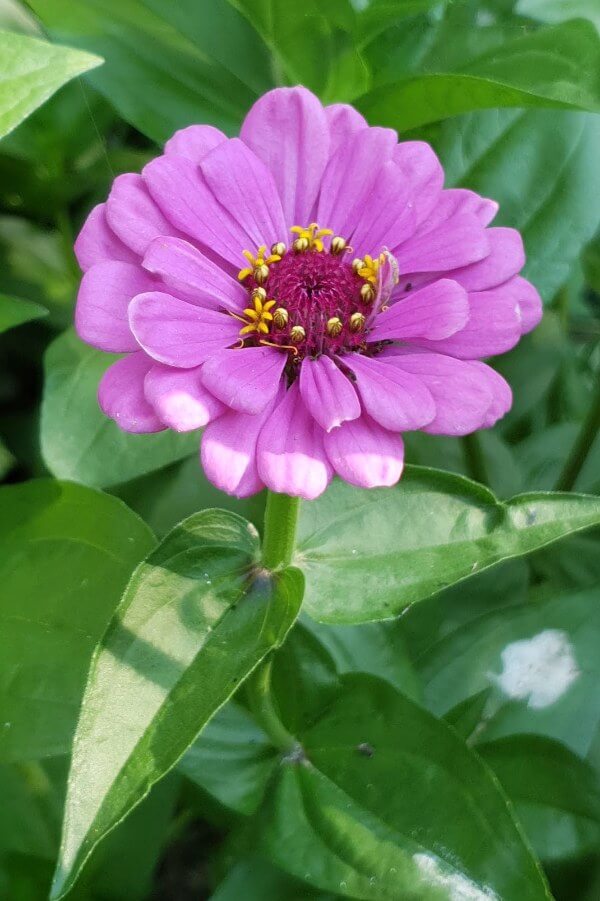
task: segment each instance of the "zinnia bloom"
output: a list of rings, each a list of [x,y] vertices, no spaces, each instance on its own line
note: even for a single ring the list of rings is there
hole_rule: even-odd
[[[466,189],[443,189],[443,168],[427,142],[400,142],[394,130],[369,126],[350,105],[323,106],[308,90],[298,87],[277,89],[263,96],[250,111],[237,138],[230,139],[212,126],[194,125],[177,132],[142,173],[117,176],[107,201],[92,210],[75,244],[83,275],[75,320],[80,338],[98,348],[126,355],[108,369],[99,386],[100,408],[124,430],[138,432],[203,429],[201,461],[211,481],[225,492],[244,497],[266,486],[273,491],[313,498],[323,492],[334,474],[362,488],[394,484],[403,467],[402,432],[409,430],[456,436],[491,426],[511,407],[510,386],[480,359],[507,351],[541,319],[541,302],[534,287],[518,275],[525,261],[520,234],[511,228],[488,228],[498,205]]]

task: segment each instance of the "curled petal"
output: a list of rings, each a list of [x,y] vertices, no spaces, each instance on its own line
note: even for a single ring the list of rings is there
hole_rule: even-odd
[[[270,347],[251,347],[246,348],[223,350],[216,353],[205,363],[202,373],[203,384],[218,398],[230,408],[243,412],[253,414],[262,412],[272,401],[277,394],[281,382],[281,378],[287,359],[286,353]]]
[[[404,431],[418,429],[428,424],[434,419],[436,410],[432,395],[419,378],[392,365],[387,364],[379,359],[369,358],[355,353],[343,359],[356,377],[356,386],[364,408],[371,418],[385,428],[394,431]]]
[[[510,228],[489,228],[485,233],[490,245],[490,252],[485,258],[462,269],[457,269],[452,272],[452,278],[456,280],[468,291],[483,291],[498,286],[521,271],[525,263],[525,255],[521,236],[517,230]]]
[[[166,142],[164,150],[165,154],[183,157],[194,163],[198,164],[207,153],[223,142],[227,140],[226,135],[218,129],[209,125],[192,125],[176,131],[170,139]]]
[[[90,267],[98,263],[108,261],[120,261],[133,263],[139,260],[137,255],[119,239],[109,226],[106,217],[106,204],[102,203],[94,207],[89,214],[75,242],[74,249],[75,255],[82,271],[86,272]]]
[[[288,390],[285,396],[272,412],[260,434],[257,449],[258,472],[261,479],[270,490],[311,500],[320,495],[326,488],[332,478],[332,468],[325,453],[323,442],[324,432],[308,412],[302,401],[296,381]]]
[[[327,432],[339,426],[342,422],[360,417],[361,409],[359,399],[351,382],[341,371],[331,358],[324,356],[314,359],[305,358],[301,366],[299,384],[301,396],[306,407],[318,424]]]
[[[450,279],[442,279],[422,289],[411,293],[398,300],[387,310],[378,314],[369,333],[368,340],[372,342],[387,340],[423,339],[437,340],[449,337],[464,327],[468,320],[469,308],[467,293],[460,285]]]
[[[193,368],[206,361],[212,354],[236,342],[239,331],[239,322],[226,314],[196,306],[161,292],[148,292],[135,297],[129,307],[129,320],[132,331],[141,347],[157,361],[178,368]]]
[[[398,435],[386,430],[367,416],[363,415],[358,419],[345,423],[325,436],[325,446],[328,457],[337,474],[346,481],[359,487],[368,488],[392,486],[399,480],[403,470],[404,450],[402,438]]]
[[[133,297],[140,293],[153,290],[155,282],[140,266],[125,262],[105,261],[92,266],[85,274],[80,285],[75,312],[75,324],[78,335],[84,341],[93,346],[105,351],[118,353],[139,350],[139,346],[130,328],[128,318],[128,306]]]
[[[105,414],[116,422],[122,430],[134,433],[150,433],[164,430],[165,426],[147,400],[144,393],[144,380],[153,363],[144,353],[139,351],[128,355],[111,365],[104,374],[99,384],[98,397],[100,407]]]
[[[178,432],[184,432],[201,428],[225,411],[225,407],[203,386],[200,376],[201,367],[182,370],[155,364],[148,372],[144,381],[144,392],[146,398],[164,424]]]
[[[449,220],[427,234],[410,238],[396,249],[390,248],[397,260],[401,271],[407,273],[443,272],[456,269],[476,262],[489,255],[490,245],[486,231],[481,226],[477,218],[471,214],[462,214]]]
[[[107,221],[111,228],[120,239],[137,254],[143,255],[151,241],[159,235],[178,235],[177,230],[163,215],[151,197],[141,176],[137,174],[129,173],[119,176],[115,179],[106,204]]]

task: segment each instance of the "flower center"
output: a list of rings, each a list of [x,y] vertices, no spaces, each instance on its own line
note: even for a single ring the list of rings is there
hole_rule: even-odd
[[[240,335],[245,345],[268,344],[282,348],[299,360],[305,357],[359,350],[364,345],[366,328],[374,313],[378,273],[382,257],[351,261],[350,250],[342,237],[333,237],[327,250],[322,239],[332,234],[330,229],[320,229],[315,222],[306,228],[297,225],[291,230],[296,236],[290,250],[282,243],[274,244],[269,255],[264,247],[259,247],[256,255],[243,251],[249,266],[241,270],[238,277],[249,290],[250,303],[244,314]]]

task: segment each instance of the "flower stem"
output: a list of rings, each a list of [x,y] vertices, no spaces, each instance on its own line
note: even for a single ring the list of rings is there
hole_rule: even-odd
[[[266,567],[271,570],[289,565],[294,552],[297,522],[299,510],[299,498],[268,492],[264,523],[263,550],[263,562]]]
[[[593,395],[592,402],[571,450],[566,460],[555,487],[557,491],[571,491],[583,467],[600,428],[600,378],[599,378]]]
[[[273,658],[271,657],[261,665],[248,681],[247,686],[247,694],[250,708],[257,721],[269,737],[274,746],[284,753],[289,753],[297,750],[299,746],[297,740],[284,726],[276,709],[271,690],[271,675]]]
[[[476,481],[483,484],[487,484],[488,479],[485,458],[479,437],[477,433],[471,433],[463,437],[463,449],[468,475]]]

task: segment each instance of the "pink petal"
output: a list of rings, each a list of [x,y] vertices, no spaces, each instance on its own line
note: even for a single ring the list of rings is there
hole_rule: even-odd
[[[420,226],[417,233],[419,235],[426,234],[454,216],[467,213],[475,216],[483,227],[487,226],[495,216],[498,210],[498,204],[494,201],[483,197],[468,189],[448,189],[442,191],[438,197],[435,206]]]
[[[129,307],[129,318],[131,329],[141,347],[157,361],[178,368],[192,368],[204,362],[213,354],[236,341],[239,334],[240,322],[224,313],[199,307],[162,292],[150,292],[141,294],[134,298]]]
[[[243,141],[270,169],[280,196],[287,227],[297,224],[304,226],[309,224],[329,153],[329,131],[324,110],[318,99],[303,87],[278,88],[263,95],[250,110],[242,126],[240,136]]]
[[[468,320],[469,308],[467,293],[460,285],[450,279],[441,279],[419,290],[406,295],[394,303],[389,309],[378,314],[368,335],[368,341],[415,339],[439,340],[448,337],[463,328]]]
[[[320,426],[327,432],[338,426],[343,422],[357,418],[361,412],[360,402],[350,380],[329,357],[322,356],[316,359],[305,358],[301,364],[299,386],[302,399],[307,409]]]
[[[106,218],[106,204],[98,204],[90,212],[74,244],[74,252],[81,269],[85,272],[92,266],[100,262],[111,260],[123,261],[132,263],[138,261],[136,254],[119,239],[108,225]]]
[[[394,150],[393,157],[395,163],[400,169],[402,176],[410,186],[414,203],[417,223],[425,221],[438,202],[443,187],[444,177],[443,169],[435,153],[429,144],[419,141],[408,141],[399,143]]]
[[[364,209],[352,237],[353,253],[360,257],[367,253],[375,253],[383,247],[391,247],[399,245],[413,234],[415,226],[415,210],[410,186],[402,176],[400,170],[393,162],[389,161],[381,167],[367,204]]]
[[[117,423],[122,430],[134,433],[148,433],[164,430],[164,425],[146,399],[144,393],[144,378],[154,363],[142,352],[137,352],[127,356],[113,364],[106,370],[99,384],[98,395],[99,404],[103,412]]]
[[[158,237],[151,243],[144,257],[143,264],[144,269],[159,276],[181,296],[190,302],[202,306],[216,308],[223,307],[227,309],[240,311],[247,304],[248,293],[238,281],[209,259],[188,242],[178,238]]]
[[[258,473],[262,480],[270,490],[311,500],[320,495],[326,488],[332,476],[332,469],[324,450],[323,439],[324,433],[303,404],[297,381],[288,390],[283,400],[277,405],[260,433],[257,449]]]
[[[483,427],[491,427],[510,410],[512,403],[512,392],[510,387],[504,378],[497,372],[489,366],[482,362],[478,361],[472,361],[469,365],[477,371],[481,379],[486,385],[492,396],[492,401],[488,409],[484,420]]]
[[[439,272],[446,272],[478,261],[489,254],[490,248],[486,233],[476,217],[471,214],[464,214],[455,217],[425,235],[411,238],[396,249],[391,248],[402,273]]]
[[[484,259],[452,272],[452,278],[457,280],[467,291],[481,291],[498,286],[519,272],[525,264],[525,255],[521,236],[517,230],[509,228],[490,228],[485,232],[490,245],[490,252]]]
[[[518,292],[519,302],[519,308],[521,319],[521,333],[525,334],[531,331],[538,325],[542,318],[543,312],[543,307],[541,298],[537,290],[530,282],[519,276],[507,283],[507,286],[514,283]]]
[[[200,376],[201,367],[182,370],[155,364],[145,376],[144,387],[145,397],[165,425],[179,432],[184,432],[201,428],[225,411],[225,407],[205,389],[201,381]]]
[[[331,228],[338,234],[349,240],[369,205],[371,196],[375,189],[381,168],[391,157],[397,142],[396,133],[389,129],[377,128],[369,128],[353,134],[329,161],[323,177],[316,218],[321,226]]]
[[[419,377],[433,397],[436,408],[436,417],[423,430],[432,434],[441,434],[453,436],[464,435],[486,426],[488,412],[493,402],[493,396],[487,379],[482,376],[473,363],[459,360],[440,354],[409,349],[393,349],[382,354],[382,358],[404,371]]]
[[[476,359],[506,352],[517,344],[522,334],[521,309],[521,298],[527,303],[530,294],[525,286],[529,287],[528,282],[514,278],[490,291],[472,292],[468,295],[469,301],[469,319],[463,329],[448,338],[433,342],[421,342],[436,352],[447,354],[463,359]]]
[[[228,411],[207,426],[203,434],[201,449],[201,457],[202,465],[207,476],[219,489],[237,497],[245,497],[256,493],[265,487],[257,471],[257,442],[262,429],[271,414],[276,402],[272,401],[262,413],[254,415],[241,413],[232,410]],[[279,396],[283,396],[283,387]]]
[[[176,235],[177,231],[163,215],[151,197],[141,176],[132,172],[118,176],[114,181],[106,205],[107,220],[110,227],[126,245],[138,254],[143,255],[151,241],[159,235]]]
[[[419,378],[392,365],[387,364],[383,358],[375,359],[358,354],[348,354],[342,360],[356,374],[356,387],[359,393],[363,407],[372,419],[389,431],[404,431],[422,428],[434,419],[436,411],[433,397],[427,388]]]
[[[340,150],[349,138],[357,132],[368,128],[368,124],[362,115],[349,104],[332,104],[325,107],[325,114],[329,128],[330,142],[329,155],[332,156]]]
[[[203,367],[202,380],[205,386],[227,406],[244,413],[254,414],[262,412],[276,396],[287,359],[286,353],[271,347],[250,347],[219,351],[210,358]]]
[[[176,131],[166,143],[164,149],[165,154],[183,157],[194,163],[198,164],[206,154],[227,139],[224,133],[210,125],[192,125]]]
[[[170,222],[185,235],[192,237],[239,268],[245,263],[241,254],[242,249],[250,248],[248,235],[227,209],[219,204],[196,165],[189,160],[176,155],[165,155],[150,162],[143,170],[143,177],[153,198]]]
[[[105,261],[92,266],[84,275],[80,285],[75,312],[75,327],[80,338],[87,343],[102,350],[115,353],[140,350],[137,342],[130,329],[128,318],[128,306],[133,297],[143,292],[150,291],[155,287],[155,280],[139,266],[131,263],[114,261]]]
[[[328,457],[337,474],[347,482],[358,487],[369,488],[392,486],[399,480],[403,469],[404,450],[402,438],[383,428],[364,414],[358,419],[345,423],[339,428],[325,435],[325,445]]]
[[[275,182],[267,166],[240,140],[235,138],[224,142],[204,157],[201,164],[201,170],[209,187],[218,201],[228,210],[248,237],[243,247],[255,248],[265,243],[269,247],[277,241],[286,240],[287,230],[282,208]]]

